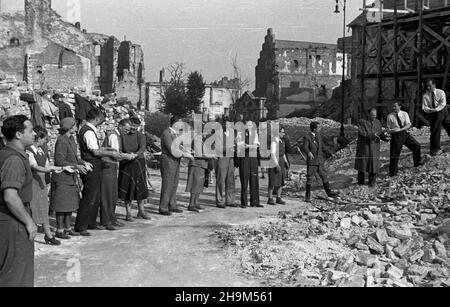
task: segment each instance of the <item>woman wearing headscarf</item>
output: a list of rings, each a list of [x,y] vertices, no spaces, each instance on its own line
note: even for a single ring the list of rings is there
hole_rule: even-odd
[[[132,222],[133,220],[131,216],[131,205],[132,201],[137,201],[138,207],[138,212],[137,219],[151,220],[145,211],[144,202],[149,196],[147,185],[145,151],[146,153],[146,136],[138,130],[142,122],[136,116],[129,119],[133,123],[133,128],[131,132],[122,136],[122,153],[134,155],[134,159],[127,161],[121,161],[119,169],[119,199],[125,201],[126,211],[126,221]]]
[[[78,173],[85,174],[90,170],[90,165],[78,158],[77,151],[77,145],[75,139],[77,130],[76,126],[76,122],[74,118],[66,118],[61,121],[59,134],[60,135],[55,146],[55,166],[64,167],[70,167],[78,171],[75,173],[64,172],[59,174],[55,174],[52,178],[52,186],[51,201],[52,207],[56,214],[57,228],[56,237],[62,239],[70,239],[71,236],[79,236],[79,234],[73,231],[71,225],[71,221],[72,213],[78,210],[81,190],[81,185]]]
[[[75,172],[69,167],[54,167],[49,164],[48,152],[44,149],[44,145],[48,142],[48,133],[46,129],[40,126],[38,126],[33,129],[36,134],[34,144],[28,148],[26,151],[28,155],[33,177],[33,199],[31,203],[32,218],[37,225],[42,225],[44,230],[45,235],[44,239],[46,244],[57,246],[61,244],[52,234],[50,229],[49,214],[49,207],[48,188],[46,174],[66,172]]]

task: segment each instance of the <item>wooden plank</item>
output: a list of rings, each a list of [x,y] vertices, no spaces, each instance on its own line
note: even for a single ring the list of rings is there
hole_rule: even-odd
[[[450,37],[445,38],[440,35],[437,33],[435,31],[425,24],[423,24],[423,30],[425,31],[434,37],[443,44],[447,47],[450,47],[450,41],[449,43]]]
[[[417,41],[419,50],[417,62],[417,86],[418,84],[417,93],[417,101],[421,101],[423,93],[422,92],[422,72],[423,66],[422,68],[423,63],[422,58],[423,60],[423,41],[422,43],[423,37],[424,28],[423,17],[423,0],[419,0],[419,7],[420,5],[419,16],[418,25],[419,25]],[[419,122],[416,120],[412,122],[414,126],[418,126]]]
[[[365,20],[363,31],[363,36],[362,49],[363,51],[362,56],[362,60],[361,71],[363,76],[359,79],[361,79],[361,100],[360,98],[361,108],[362,118],[367,118],[367,114],[365,106],[365,78],[364,76],[366,73],[365,67],[366,63],[366,52],[367,32],[366,30],[367,20]]]
[[[382,25],[383,24],[379,23],[378,34],[378,57],[377,61],[378,71],[377,70],[378,76],[378,91],[377,96],[378,103],[381,103],[383,94],[382,87],[383,76],[382,73],[382,60],[383,44],[382,33],[383,33],[382,29]]]
[[[397,8],[398,0],[395,0],[394,7],[394,87],[395,85],[394,95],[396,99],[399,97],[399,90],[398,69],[398,21]]]
[[[441,88],[445,91],[447,90],[448,78],[449,72],[450,74],[450,48],[446,48],[447,54],[446,64],[445,68],[443,81],[442,86]]]

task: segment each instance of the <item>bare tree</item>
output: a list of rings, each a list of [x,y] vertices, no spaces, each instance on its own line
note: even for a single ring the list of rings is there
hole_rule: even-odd
[[[185,72],[186,68],[186,67],[185,63],[180,62],[176,62],[172,64],[170,64],[167,68],[167,70],[171,78],[170,83],[177,85],[185,84],[184,83],[188,73]]]
[[[245,88],[249,87],[250,83],[251,83],[251,79],[247,78],[243,78],[242,74],[242,70],[238,63],[238,54],[236,53],[235,55],[231,57],[231,64],[233,68],[234,72],[234,80],[238,80],[237,91],[237,95],[238,95],[237,99],[239,99],[242,95]]]

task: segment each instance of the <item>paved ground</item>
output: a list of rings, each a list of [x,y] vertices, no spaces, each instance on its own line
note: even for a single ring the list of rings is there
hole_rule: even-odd
[[[250,209],[231,208],[224,210],[215,207],[215,187],[210,187],[202,197],[200,202],[205,206],[205,210],[201,215],[188,212],[170,217],[161,217],[157,214],[159,194],[153,194],[147,207],[148,212],[152,214],[153,221],[138,221],[128,224],[124,229],[115,232],[95,231],[92,238],[75,238],[69,241],[64,241],[62,247],[50,247],[42,244],[43,238],[41,234],[38,238],[36,245],[36,286],[184,286],[189,287],[212,286],[238,287],[245,286],[259,286],[256,282],[247,279],[240,274],[239,263],[224,251],[215,243],[214,230],[253,220],[261,216],[277,214],[281,210],[301,205],[300,200],[290,200],[286,207],[269,207],[258,209]],[[189,195],[184,192],[186,181],[186,169],[183,169],[178,198],[182,208],[186,208]],[[153,172],[152,182],[156,191],[160,191],[160,177],[158,172]],[[266,196],[267,180],[261,180],[261,198],[264,204],[267,200]],[[123,218],[123,208],[118,208],[119,217]]]

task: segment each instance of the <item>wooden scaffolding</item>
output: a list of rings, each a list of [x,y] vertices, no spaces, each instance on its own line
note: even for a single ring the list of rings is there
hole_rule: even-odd
[[[376,106],[382,109],[386,108],[396,100],[400,100],[408,108],[411,119],[416,127],[428,123],[421,109],[422,99],[424,91],[424,81],[429,78],[435,79],[439,88],[450,90],[450,81],[448,77],[450,70],[450,7],[446,7],[427,11],[417,9],[415,13],[404,15],[398,15],[396,9],[393,14],[379,23],[367,23],[363,26],[362,45],[362,57],[361,70],[358,76],[361,83],[361,106],[365,111],[366,89],[366,80],[377,80],[377,101]],[[420,0],[418,7],[423,7],[424,0]],[[388,88],[391,94],[386,94]]]

